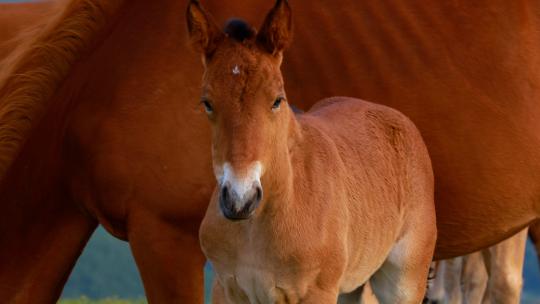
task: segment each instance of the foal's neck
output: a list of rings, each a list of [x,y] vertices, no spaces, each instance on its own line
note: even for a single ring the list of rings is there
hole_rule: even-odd
[[[293,112],[288,106],[285,110],[289,112],[285,114],[289,116],[287,130],[287,137],[283,144],[276,145],[274,151],[272,151],[273,158],[266,169],[263,178],[263,184],[266,185],[265,195],[267,200],[266,209],[271,212],[278,210],[284,211],[293,204],[294,192],[294,169],[293,156],[301,151],[299,146],[302,137],[300,125]]]

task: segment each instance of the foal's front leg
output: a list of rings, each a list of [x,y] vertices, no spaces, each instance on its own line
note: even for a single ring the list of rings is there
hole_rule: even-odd
[[[319,289],[313,289],[308,292],[305,297],[300,300],[299,303],[302,304],[333,304],[337,302],[339,293],[337,289],[337,287],[335,291],[331,291]]]
[[[227,304],[227,301],[225,292],[223,287],[219,282],[217,277],[214,277],[214,279],[212,289],[212,304]]]

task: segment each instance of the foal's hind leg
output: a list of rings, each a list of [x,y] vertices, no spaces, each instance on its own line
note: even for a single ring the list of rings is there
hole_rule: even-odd
[[[381,267],[372,277],[370,281],[373,290],[377,298],[381,304],[410,303],[416,304],[421,303],[425,295],[429,269],[435,244],[436,232],[434,225],[423,228],[429,231],[433,231],[432,235],[409,233],[405,235],[402,239],[398,241]]]

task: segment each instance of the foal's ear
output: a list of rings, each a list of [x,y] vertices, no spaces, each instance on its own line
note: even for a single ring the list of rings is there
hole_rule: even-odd
[[[292,39],[292,21],[291,10],[287,0],[277,0],[274,6],[267,15],[261,28],[257,36],[257,43],[270,53],[275,55],[283,51],[290,43]]]
[[[223,36],[222,32],[216,24],[209,13],[202,7],[198,0],[190,0],[186,13],[188,30],[192,46],[195,50],[202,53],[207,56],[210,56],[215,50],[219,42]]]

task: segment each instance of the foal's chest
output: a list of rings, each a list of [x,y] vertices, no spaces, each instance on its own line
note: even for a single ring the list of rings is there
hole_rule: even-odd
[[[203,221],[201,237],[201,243],[205,253],[214,266],[218,280],[222,287],[228,303],[298,303],[308,292],[311,285],[315,284],[318,276],[323,272],[320,261],[309,253],[293,245],[288,245],[275,246],[271,240],[266,239],[249,237],[239,232],[233,237],[221,235],[219,229],[212,229],[217,226],[205,226]]]
[[[271,263],[260,261],[254,264],[250,262],[243,262],[237,261],[236,266],[232,269],[218,263],[215,266],[226,297],[229,303],[297,303],[304,297],[317,274],[319,270],[306,271],[302,270],[297,272],[281,265],[274,265]]]

